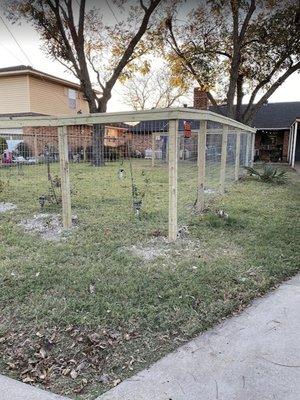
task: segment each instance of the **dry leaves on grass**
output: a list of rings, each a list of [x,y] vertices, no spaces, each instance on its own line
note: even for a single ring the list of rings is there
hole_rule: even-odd
[[[122,359],[117,356],[118,348],[125,343],[138,337],[137,332],[123,332],[114,330],[102,329],[95,331],[89,331],[85,329],[73,326],[69,326],[62,331],[57,328],[37,331],[30,334],[23,332],[12,331],[0,338],[0,349],[6,364],[6,370],[18,375],[19,379],[25,383],[34,385],[41,384],[45,387],[62,394],[76,393],[81,394],[87,389],[90,383],[96,380],[107,387],[117,386],[122,380],[113,372],[105,373],[109,368],[116,352],[116,366]],[[133,364],[140,361],[132,356],[129,360],[123,360],[120,370],[133,370]],[[72,388],[67,391],[63,389],[65,387]]]

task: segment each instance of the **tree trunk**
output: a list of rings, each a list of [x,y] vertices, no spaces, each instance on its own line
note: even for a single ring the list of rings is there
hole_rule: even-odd
[[[237,121],[241,121],[242,115],[242,101],[244,96],[243,89],[243,75],[239,74],[238,76],[236,89],[237,95],[237,102],[236,107],[235,118]]]
[[[98,167],[103,166],[105,165],[104,154],[104,143],[105,129],[105,125],[101,124],[98,124],[93,126],[92,139],[92,165]]]
[[[105,124],[93,124],[92,141],[92,156],[91,165],[99,167],[105,165],[105,149],[104,145],[105,129]],[[109,93],[102,96],[99,100],[98,106],[95,112],[101,113],[105,113],[107,110],[107,103],[111,96]]]

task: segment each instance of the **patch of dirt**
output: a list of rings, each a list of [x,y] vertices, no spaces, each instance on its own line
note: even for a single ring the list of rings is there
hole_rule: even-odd
[[[170,243],[166,237],[161,236],[154,238],[150,240],[144,244],[133,245],[122,249],[130,252],[135,256],[139,257],[145,261],[152,261],[159,257],[163,257],[169,259],[173,257],[180,256],[184,254],[190,254],[198,250],[200,246],[200,241],[193,239],[188,239],[186,231],[186,227],[181,228],[183,229],[179,229],[179,237],[176,242]]]
[[[16,209],[18,207],[15,204],[11,203],[0,202],[0,213],[2,213],[12,210]]]
[[[32,216],[34,217],[22,221],[20,224],[25,230],[26,232],[33,233],[37,233],[43,239],[49,241],[59,241],[67,239],[65,235],[66,232],[63,227],[61,216],[57,214],[41,214],[43,213]],[[77,217],[72,217],[73,222],[76,222]]]
[[[150,262],[160,257],[165,259],[172,264],[176,264],[178,262],[178,258],[182,259],[187,258],[190,260],[197,258],[201,259],[207,262],[214,262],[221,258],[226,257],[233,259],[243,259],[243,252],[241,248],[228,240],[224,240],[213,248],[203,241],[193,238],[188,233],[188,228],[185,226],[179,229],[178,238],[176,242],[170,243],[166,237],[160,236],[154,238],[144,243],[137,244],[127,247],[123,247],[120,251],[126,251],[146,262]]]

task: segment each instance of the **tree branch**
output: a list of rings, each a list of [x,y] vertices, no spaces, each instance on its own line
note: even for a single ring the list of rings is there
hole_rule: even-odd
[[[182,60],[182,64],[192,75],[198,83],[200,87],[203,86],[203,82],[199,79],[199,76],[194,68],[192,64],[181,50],[179,47],[173,31],[172,24],[172,20],[170,19],[166,21],[167,29],[168,27],[171,37],[172,43],[169,42],[172,48],[180,58]],[[211,104],[218,108],[218,111],[223,114],[223,113],[220,108],[212,94],[209,92],[207,92],[208,97]]]
[[[256,104],[251,107],[248,111],[248,112],[244,114],[243,119],[244,122],[247,123],[251,122],[255,114],[268,99],[277,89],[289,76],[298,70],[300,70],[300,61],[294,65],[287,70],[283,75],[278,78],[276,82],[272,85]]]
[[[274,75],[278,70],[282,64],[285,60],[287,56],[285,53],[281,58],[281,59],[276,62],[273,68],[269,74],[256,86],[252,93],[248,102],[248,104],[244,112],[243,117],[248,114],[249,110],[252,106],[255,100],[255,98],[258,93],[265,85],[269,83]]]
[[[142,2],[141,5],[145,12],[142,22],[137,32],[134,36],[130,41],[119,62],[115,68],[110,79],[106,83],[104,92],[102,96],[110,98],[112,88],[116,82],[123,70],[129,62],[132,55],[135,49],[135,48],[146,31],[148,26],[149,20],[152,14],[155,10],[161,1],[162,0],[152,0],[150,5],[147,9]]]

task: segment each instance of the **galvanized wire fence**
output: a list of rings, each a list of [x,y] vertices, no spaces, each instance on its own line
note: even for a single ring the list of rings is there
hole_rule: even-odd
[[[155,112],[156,120],[150,111],[139,115],[122,115],[118,122],[118,114],[105,120],[105,115],[99,113],[99,123],[95,124],[95,116],[78,116],[71,119],[36,118],[13,121],[0,120],[1,154],[0,172],[1,182],[8,182],[9,190],[3,190],[1,196],[3,201],[11,201],[22,206],[29,212],[34,212],[40,207],[44,209],[62,208],[65,228],[71,225],[71,203],[74,212],[81,215],[84,221],[84,215],[100,212],[103,217],[103,223],[113,215],[116,222],[120,223],[133,215],[154,220],[163,231],[169,220],[169,239],[175,240],[177,232],[177,214],[179,219],[179,224],[184,224],[195,207],[201,211],[209,198],[221,192],[237,179],[243,171],[242,167],[251,163],[253,158],[254,130],[234,121],[207,112],[188,113],[177,110],[177,118],[168,118],[170,110]],[[11,127],[22,128],[21,134],[10,134]],[[134,116],[133,122],[127,122]]]

